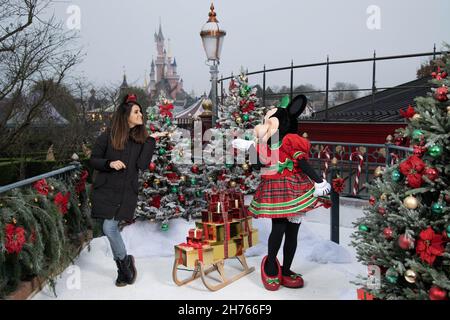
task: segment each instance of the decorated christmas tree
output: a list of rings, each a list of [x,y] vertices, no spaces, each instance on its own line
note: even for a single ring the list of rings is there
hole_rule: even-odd
[[[379,299],[421,299],[444,300],[449,298],[450,286],[450,193],[449,184],[450,162],[450,108],[448,90],[450,83],[447,73],[450,68],[450,60],[445,56],[444,63],[433,72],[431,81],[432,91],[425,97],[417,97],[415,107],[410,106],[405,110],[401,110],[401,114],[406,118],[408,123],[406,128],[397,130],[397,136],[402,136],[410,141],[410,145],[414,150],[412,154],[383,170],[368,187],[370,194],[370,206],[366,208],[364,217],[358,219],[355,225],[358,229],[352,236],[356,247],[358,260],[369,267],[373,274],[359,279],[358,283],[366,292]]]
[[[158,132],[169,132],[167,136],[156,138],[155,154],[149,168],[140,174],[140,189],[135,217],[161,221],[161,230],[167,230],[169,219],[180,217],[188,219],[196,213],[201,214],[203,177],[202,170],[199,165],[192,165],[191,156],[191,145],[190,133],[184,132],[177,128],[172,111],[174,107],[171,101],[161,94],[158,99],[157,105],[147,109],[147,129],[151,135]]]
[[[256,87],[251,87],[248,83],[248,77],[242,72],[239,77],[235,77],[230,81],[229,88],[229,94],[225,97],[223,105],[219,105],[219,118],[215,128],[211,129],[211,142],[206,145],[203,151],[206,168],[209,178],[208,190],[217,185],[221,188],[227,188],[229,187],[241,189],[245,194],[254,192],[259,183],[259,174],[252,171],[248,157],[237,155],[238,151],[232,148],[231,142],[234,137],[243,138],[249,140],[253,140],[253,128],[261,122],[264,112],[264,107],[260,105],[259,100],[256,95]]]

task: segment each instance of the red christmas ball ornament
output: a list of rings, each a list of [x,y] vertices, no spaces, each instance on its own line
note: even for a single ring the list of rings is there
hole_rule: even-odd
[[[375,197],[371,196],[370,195],[369,201],[370,205],[374,206],[372,205],[374,205],[376,201]]]
[[[404,144],[405,142],[405,138],[400,136],[396,136],[398,137],[395,137],[394,141],[395,145],[400,146]]]
[[[393,235],[393,231],[392,228],[388,227],[387,227],[383,229],[383,234],[385,238],[386,239],[388,240],[392,239]]]
[[[448,87],[444,86],[437,88],[435,92],[435,97],[438,101],[443,102],[447,101],[448,99],[447,94],[448,96]]]
[[[430,288],[429,292],[429,296],[430,300],[447,300],[447,294],[446,290],[443,289],[436,286],[434,286]]]
[[[166,170],[168,171],[172,171],[173,170],[173,166],[170,164],[166,166]]]
[[[380,215],[385,215],[386,213],[386,209],[383,207],[379,207],[378,209],[378,213],[382,214]]]
[[[156,131],[156,128],[152,125],[151,124],[150,129],[153,133],[154,132]]]
[[[450,195],[448,194],[447,193],[444,197],[445,200],[447,204],[450,204]]]
[[[437,179],[439,175],[438,171],[434,168],[426,168],[425,171],[425,175],[432,181],[436,180]]]
[[[186,200],[184,195],[182,194],[181,193],[178,197],[178,200],[182,203],[186,201],[184,200]]]
[[[244,191],[248,188],[243,184],[240,186],[240,188],[243,192]]]
[[[153,162],[152,161],[149,165],[149,169],[150,171],[154,171],[156,168],[156,164]]]
[[[403,234],[399,236],[398,243],[400,247],[401,248],[405,250],[409,250],[414,248],[415,242],[415,241],[411,236],[404,234]]]
[[[413,148],[413,154],[418,157],[422,157],[425,153],[427,150],[427,148],[423,146],[418,145],[414,145]]]
[[[196,174],[200,173],[199,172],[199,168],[198,166],[194,164],[191,168],[191,172],[195,173]]]

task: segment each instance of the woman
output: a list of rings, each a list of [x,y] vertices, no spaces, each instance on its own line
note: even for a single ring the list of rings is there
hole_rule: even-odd
[[[92,151],[90,164],[94,169],[98,170],[98,174],[93,185],[93,190],[91,200],[93,217],[103,219],[103,231],[109,241],[118,270],[118,275],[115,286],[124,286],[135,282],[137,272],[133,255],[128,255],[118,227],[119,222],[123,220],[128,221],[132,220],[137,203],[138,191],[138,169],[145,170],[151,161],[155,146],[155,137],[164,135],[167,133],[160,133],[150,136],[145,129],[142,108],[138,102],[135,95],[127,95],[113,116],[112,126],[98,137]]]

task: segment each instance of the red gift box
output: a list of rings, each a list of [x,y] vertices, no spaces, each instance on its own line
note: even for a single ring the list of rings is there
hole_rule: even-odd
[[[201,240],[202,238],[202,229],[198,229],[196,228],[194,229],[189,229],[188,233],[190,238],[197,240]]]
[[[357,294],[358,300],[374,300],[374,296],[369,293],[363,289],[361,288],[359,289],[357,289]]]

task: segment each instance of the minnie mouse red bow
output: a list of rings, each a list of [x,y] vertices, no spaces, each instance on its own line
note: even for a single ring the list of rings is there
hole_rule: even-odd
[[[132,102],[136,102],[137,100],[137,99],[136,95],[132,94],[128,94],[130,95],[127,95],[126,103]]]

